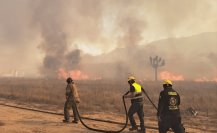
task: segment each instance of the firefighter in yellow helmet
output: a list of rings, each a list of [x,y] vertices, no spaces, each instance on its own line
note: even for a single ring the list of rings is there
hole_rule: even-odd
[[[145,133],[144,120],[144,116],[143,103],[142,90],[143,90],[142,86],[135,82],[135,77],[131,76],[129,77],[128,78],[128,84],[130,85],[130,89],[129,94],[128,92],[125,96],[125,98],[131,98],[131,105],[128,112],[128,116],[130,121],[130,123],[132,127],[128,129],[131,131],[137,130],[141,133]],[[133,116],[136,112],[137,113],[140,121],[140,127],[141,129],[139,130],[136,124],[135,120]]]
[[[164,90],[160,92],[157,115],[158,119],[159,133],[166,133],[169,129],[170,127],[176,133],[185,133],[184,127],[182,126],[181,121],[181,117],[179,108],[180,102],[180,97],[178,93],[172,87],[173,84],[171,80],[164,80],[163,82],[163,86]]]

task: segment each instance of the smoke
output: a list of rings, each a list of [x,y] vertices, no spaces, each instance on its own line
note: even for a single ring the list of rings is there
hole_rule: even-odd
[[[139,18],[132,18],[128,17],[130,18],[124,18],[120,20],[119,25],[119,31],[122,31],[123,32],[119,39],[118,40],[119,47],[132,47],[139,44],[142,39],[143,39],[142,34],[142,32],[145,28],[145,22],[142,22],[144,21],[137,19]]]
[[[53,2],[49,0],[47,1],[39,1],[41,0],[31,3],[33,6],[33,16],[32,14],[33,25],[38,27],[40,31],[42,40],[39,46],[39,47],[45,54],[45,56],[43,60],[43,65],[41,69],[41,72],[45,74],[46,76],[53,77],[57,75],[57,71],[62,65],[62,60],[64,60],[64,58],[67,48],[67,34],[64,28],[65,25],[64,20],[64,15],[65,9],[64,7],[66,3],[55,0]]]
[[[39,47],[45,54],[43,61],[43,65],[41,68],[41,72],[49,77],[53,77],[57,75],[58,69],[63,67],[69,69],[73,69],[77,68],[80,62],[81,58],[81,52],[76,49],[76,43],[81,40],[85,42],[97,43],[98,39],[102,37],[103,13],[103,7],[105,4],[98,0],[94,1],[67,1],[50,0],[46,1],[40,1],[32,2],[33,8],[33,14],[32,18],[34,26],[37,26],[40,30],[42,40]],[[128,47],[132,45],[137,45],[142,39],[142,31],[144,27],[143,20],[134,14],[129,15],[127,16],[122,13],[120,13],[117,20],[118,24],[117,27],[118,31],[121,31],[122,35],[117,35],[118,41],[118,45],[124,47]],[[70,47],[72,47],[72,51],[70,51]],[[71,13],[69,10],[71,7]]]
[[[106,0],[63,0],[65,1],[55,0],[0,0],[0,48],[7,52],[1,52],[1,64],[8,64],[3,67],[1,66],[2,71],[15,66],[24,69],[31,69],[32,72],[37,66],[41,75],[49,77],[57,77],[58,69],[63,68],[66,70],[81,69],[90,73],[99,73],[105,77],[115,77],[118,73],[122,73],[122,77],[131,73],[136,73],[147,76],[150,72],[147,69],[149,64],[148,62],[149,56],[160,54],[165,52],[178,55],[176,59],[170,58],[166,59],[174,62],[178,58],[184,63],[188,62],[187,58],[163,47],[159,51],[158,48],[152,49],[148,49],[151,47],[142,48],[141,45],[147,44],[152,41],[158,40],[163,38],[178,37],[184,37],[209,31],[216,31],[216,22],[217,2],[210,0],[199,1],[197,0],[187,0],[177,1],[166,0],[162,1],[156,0],[139,0],[135,1],[129,0],[120,0],[116,1]],[[213,61],[216,54],[214,51],[211,55],[206,54],[200,60],[204,63]],[[102,55],[95,57],[85,55],[85,50],[90,53],[94,51],[90,48],[101,50]],[[194,53],[190,53],[186,50],[184,55],[193,56]],[[22,62],[15,60],[14,56],[22,58]],[[11,62],[9,64],[5,58],[5,54]],[[173,43],[170,39],[165,45]],[[200,61],[196,61],[192,64],[196,64]],[[6,51],[12,51],[13,55],[8,52]],[[199,51],[204,47],[200,47]],[[208,65],[212,67],[216,65]]]
[[[29,12],[30,10],[27,5],[28,5],[28,0],[0,0],[0,50],[1,48],[0,57],[0,62],[1,64],[0,69],[0,73],[9,73],[14,70],[21,71],[27,73],[36,75],[38,64],[42,61],[40,61],[37,49],[37,44],[35,43],[37,36],[35,29],[32,27],[30,27],[30,16]]]
[[[5,45],[3,44],[5,43],[11,46],[15,46],[16,47],[18,45],[23,48],[26,46],[24,45],[23,45],[25,38],[30,37],[31,37],[32,34],[26,29],[26,25],[28,25],[28,20],[26,21],[25,19],[28,15],[27,11],[29,10],[25,8],[26,6],[27,1],[25,0],[18,2],[18,0],[0,0],[0,37],[1,45]],[[16,21],[16,25],[15,23]]]
[[[168,71],[172,73],[175,73],[179,75],[183,75],[183,76],[185,80],[189,80],[200,79],[204,77],[210,80],[214,79],[217,75],[216,65],[217,53],[215,50],[217,46],[216,47],[217,39],[214,37],[217,36],[217,32],[210,32],[183,38],[176,38],[166,39],[159,41],[151,43],[149,49],[153,47],[155,52],[154,53],[155,55],[159,55],[165,59],[166,61],[166,65],[158,70],[163,71]]]
[[[66,65],[63,65],[69,70],[73,68],[77,68],[75,67],[80,63],[81,57],[81,51],[77,49],[75,50],[74,50],[67,54],[65,58],[66,58]]]
[[[146,30],[147,23],[146,16],[143,15],[143,12],[141,15],[141,9],[144,5],[144,3],[143,1],[139,1],[135,2],[128,0],[124,1],[119,1],[116,3],[111,3],[117,6],[114,7],[116,7],[115,11],[117,15],[116,18],[116,22],[115,31],[118,31],[117,38],[117,47],[132,47],[136,45],[140,44],[143,39],[142,33]]]
[[[98,4],[100,5],[100,1],[91,2],[89,1],[77,1],[65,0],[67,1],[52,0],[42,1],[44,0],[40,0],[29,3],[32,5],[33,9],[32,21],[32,25],[37,26],[41,35],[41,42],[39,47],[45,54],[43,61],[43,66],[41,67],[41,71],[45,76],[52,77],[56,76],[59,68],[75,69],[79,63],[81,58],[81,52],[76,47],[76,43],[79,39],[83,39],[85,41],[93,41],[97,40],[99,29],[100,26],[95,24],[100,24],[100,12],[97,5],[95,9],[94,6]]]

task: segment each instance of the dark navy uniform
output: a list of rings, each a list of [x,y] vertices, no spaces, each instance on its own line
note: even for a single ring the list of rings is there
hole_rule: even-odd
[[[180,103],[180,97],[178,93],[174,90],[173,91],[172,85],[165,84],[164,86],[164,90],[160,93],[158,105],[158,110],[157,115],[159,119],[159,124],[158,122],[159,128],[159,133],[166,133],[169,129],[170,127],[176,133],[185,133],[184,128],[181,123],[181,119],[179,107]]]

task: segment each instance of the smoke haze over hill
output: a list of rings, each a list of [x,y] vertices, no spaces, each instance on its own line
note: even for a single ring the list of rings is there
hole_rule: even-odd
[[[143,0],[132,1],[128,0],[119,0],[115,1],[107,0],[66,0],[62,1],[56,0],[0,0],[0,49],[1,47],[0,60],[1,64],[0,73],[7,73],[13,70],[17,70],[24,71],[31,76],[42,75],[46,77],[56,77],[60,68],[64,68],[67,71],[75,69],[79,69],[84,71],[89,74],[93,74],[108,78],[116,77],[117,74],[124,78],[128,73],[133,73],[137,75],[142,74],[141,78],[149,78],[153,71],[149,66],[149,56],[160,55],[167,61],[165,66],[161,70],[169,70],[172,72],[184,75],[187,79],[199,78],[204,76],[208,78],[216,77],[216,62],[217,54],[214,50],[217,46],[216,36],[217,28],[217,1],[209,0],[200,1],[196,0],[171,1]],[[85,55],[87,53],[99,56],[93,57]],[[214,32],[212,33],[203,33],[205,32]]]

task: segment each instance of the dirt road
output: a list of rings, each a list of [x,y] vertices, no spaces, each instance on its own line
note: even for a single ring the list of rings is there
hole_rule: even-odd
[[[62,123],[62,121],[63,117],[50,114],[47,114],[35,112],[24,110],[8,107],[7,107],[0,105],[0,133],[96,133],[93,131],[91,131],[83,127],[81,123],[77,124],[73,124],[73,123],[68,124]],[[90,121],[86,122],[95,128],[103,128],[109,130],[117,130],[121,128],[120,124],[119,126],[106,123],[102,123]],[[106,118],[113,117],[108,115],[109,116],[102,116],[104,117],[108,117]],[[128,133],[127,129],[122,133]],[[151,132],[155,133],[155,131],[148,131]]]
[[[0,105],[0,133],[96,133],[93,131],[91,131],[83,127],[81,123],[77,124],[73,124],[73,123],[68,124],[62,123],[63,116],[61,116],[30,111],[8,107],[7,107]],[[117,130],[121,128],[121,125],[114,125],[107,123],[98,122],[90,121],[85,121],[94,128],[102,128],[108,130]],[[121,116],[117,116],[106,114],[102,114],[98,115],[97,114],[89,116],[90,117],[101,118],[101,117],[110,119],[114,121],[124,122],[124,118],[119,117]],[[188,128],[188,132],[195,133],[206,133],[206,131],[202,131],[198,129]],[[156,122],[146,119],[145,123],[149,125],[150,126],[155,126],[156,128]],[[147,133],[158,133],[156,132],[158,131],[154,130],[147,129]],[[125,129],[122,133],[133,133],[128,131],[128,130],[129,129]],[[88,116],[87,114],[86,117],[89,117]]]
[[[82,133],[86,132],[90,132],[84,128],[81,124],[65,124],[61,122],[63,118],[60,116],[51,115],[42,113],[33,112],[24,110],[16,109],[8,107],[0,106],[0,132],[3,133],[77,133],[82,132]]]

